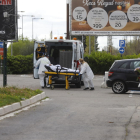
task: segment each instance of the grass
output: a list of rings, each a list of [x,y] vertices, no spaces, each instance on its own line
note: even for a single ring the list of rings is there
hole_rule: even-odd
[[[42,91],[38,89],[37,90],[33,90],[26,88],[20,89],[16,87],[12,86],[14,87],[6,87],[0,88],[0,107],[2,107],[6,105],[9,105],[13,103],[22,101],[22,100],[31,98],[31,97],[36,95],[42,93]]]

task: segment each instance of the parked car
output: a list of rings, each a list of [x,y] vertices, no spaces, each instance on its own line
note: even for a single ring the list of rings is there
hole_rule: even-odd
[[[134,70],[139,67],[140,67],[140,59],[121,59],[123,60],[118,60],[114,61],[114,62],[109,70],[108,75],[108,81],[107,79],[106,83],[108,87],[112,87],[112,91],[115,93],[124,93],[128,91],[129,90],[140,90],[139,84],[140,82],[140,73]]]

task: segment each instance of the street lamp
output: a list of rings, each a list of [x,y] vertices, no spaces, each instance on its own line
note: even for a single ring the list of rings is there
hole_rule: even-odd
[[[23,40],[23,17],[26,16],[34,17],[34,15],[22,15],[22,42]]]
[[[33,20],[36,19],[45,19],[43,18],[32,18],[32,41],[33,39]]]
[[[19,12],[26,12],[24,11],[16,11]]]
[[[20,29],[23,29],[21,27],[17,28],[19,29],[19,37],[20,35]]]

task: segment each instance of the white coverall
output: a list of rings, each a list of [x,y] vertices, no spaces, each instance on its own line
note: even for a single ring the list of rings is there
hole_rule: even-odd
[[[39,76],[40,82],[40,86],[43,87],[44,87],[44,83],[45,73],[44,72],[48,70],[44,67],[46,64],[50,64],[50,63],[49,59],[45,56],[45,57],[40,58],[37,62],[35,67],[37,68],[39,66],[38,74]],[[48,83],[48,78],[46,78],[46,87]]]
[[[88,64],[89,63],[83,62],[85,63],[81,64],[81,69],[80,74],[82,74],[82,78],[84,83],[85,88],[89,88],[87,87],[91,88],[94,88],[93,81],[94,75],[91,69]]]

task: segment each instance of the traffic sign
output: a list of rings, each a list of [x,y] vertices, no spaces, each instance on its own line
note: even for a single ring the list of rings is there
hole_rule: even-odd
[[[3,55],[3,48],[0,48],[0,55]]]
[[[0,42],[0,48],[3,48],[3,42]]]
[[[119,40],[119,46],[121,47],[125,47],[125,40]]]
[[[119,48],[119,52],[122,54],[123,54],[125,50],[123,49],[125,48]]]

